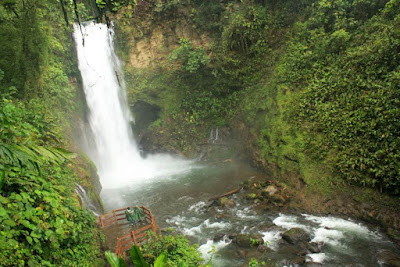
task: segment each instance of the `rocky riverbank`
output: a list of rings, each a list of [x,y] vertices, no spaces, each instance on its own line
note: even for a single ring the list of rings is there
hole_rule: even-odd
[[[246,205],[257,214],[299,214],[311,213],[320,216],[336,216],[340,218],[348,218],[355,222],[361,220],[365,222],[369,229],[377,229],[382,227],[394,242],[398,244],[396,224],[389,228],[381,224],[382,220],[397,220],[396,214],[381,210],[378,217],[374,217],[370,210],[368,217],[364,217],[368,209],[364,206],[357,209],[355,202],[351,200],[345,205],[335,207],[329,204],[321,205],[325,210],[321,208],[317,211],[312,211],[312,205],[301,205],[314,202],[308,202],[303,199],[303,195],[299,194],[277,180],[258,181],[253,178],[241,183],[241,190],[235,194],[226,194],[214,200],[207,207],[206,211],[218,221],[223,222],[229,215],[228,210],[240,205]],[[261,262],[267,260],[271,266],[290,264],[294,266],[324,266],[319,261],[332,244],[321,241],[316,238],[317,233],[312,233],[302,225],[295,225],[288,227],[277,220],[265,220],[250,232],[226,233],[218,232],[212,237],[215,244],[219,242],[230,242],[234,248],[231,252],[234,258],[256,259]],[[375,260],[384,266],[400,266],[400,258],[396,249],[383,248],[374,250]],[[271,237],[276,243],[274,252],[266,236],[259,233],[275,233]],[[318,231],[325,231],[335,233],[336,225],[322,226]],[[273,253],[285,255],[285,260],[275,261]]]

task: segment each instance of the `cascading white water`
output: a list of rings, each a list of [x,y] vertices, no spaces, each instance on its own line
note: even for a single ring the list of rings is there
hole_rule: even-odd
[[[100,178],[103,187],[118,187],[135,182],[142,182],[151,178],[179,173],[190,169],[191,162],[178,159],[165,155],[150,156],[146,160],[142,159],[135,143],[130,125],[133,120],[126,101],[124,81],[121,69],[121,64],[114,51],[113,38],[114,32],[105,25],[92,22],[86,22],[80,27],[76,24],[74,33],[79,63],[79,68],[81,72],[86,99],[89,110],[89,122],[94,141],[93,146],[89,148],[89,153],[98,168]]]

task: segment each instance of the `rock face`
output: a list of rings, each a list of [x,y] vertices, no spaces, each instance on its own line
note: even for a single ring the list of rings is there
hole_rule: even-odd
[[[161,110],[160,106],[150,104],[144,101],[140,100],[136,102],[131,110],[135,119],[135,123],[132,126],[134,133],[138,135],[140,133],[144,131],[148,126],[159,118],[159,114]]]
[[[238,246],[246,248],[256,247],[264,244],[264,240],[262,239],[262,235],[256,234],[238,234],[236,237],[236,242],[238,245]]]
[[[294,245],[301,242],[309,242],[311,239],[309,234],[304,230],[300,228],[293,228],[283,233],[282,238],[283,239],[289,243],[293,245]]]
[[[381,266],[386,267],[400,267],[400,255],[388,250],[381,250],[376,253],[376,257],[377,261],[381,263]]]

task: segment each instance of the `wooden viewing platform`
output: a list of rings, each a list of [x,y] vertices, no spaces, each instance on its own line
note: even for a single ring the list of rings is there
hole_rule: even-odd
[[[123,233],[128,233],[124,235],[117,238],[115,246],[115,252],[118,257],[123,257],[125,252],[131,248],[132,244],[139,246],[147,241],[148,237],[146,232],[149,231],[157,232],[158,227],[154,218],[150,210],[142,206],[138,208],[143,209],[144,215],[144,222],[139,222],[134,226],[130,226],[126,218],[125,211],[127,207],[112,211],[98,217],[97,222],[98,227],[104,229],[105,234],[108,239],[112,238],[117,235]],[[110,229],[109,233],[106,232],[109,227]],[[108,240],[113,244],[112,240]]]

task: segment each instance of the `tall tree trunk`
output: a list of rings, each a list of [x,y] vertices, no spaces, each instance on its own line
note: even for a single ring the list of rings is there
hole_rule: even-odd
[[[109,0],[105,0],[105,2],[107,6],[107,8],[111,11],[109,12],[113,12],[113,6],[111,1]]]
[[[79,27],[80,30],[82,35],[82,38],[83,46],[85,42],[84,35],[83,33],[81,24],[78,11],[77,4],[76,0],[73,0],[74,5],[74,9],[75,15],[76,16]]]
[[[69,22],[67,13],[65,8],[64,1],[65,0],[59,0],[59,1],[61,5],[62,11],[64,15],[64,19],[67,27],[69,27]]]
[[[73,0],[74,5],[74,9],[75,15],[77,19],[78,24],[81,25],[78,11],[77,4],[76,0]]]

